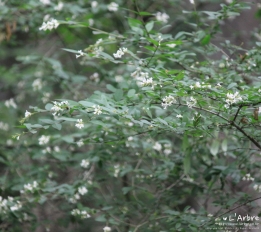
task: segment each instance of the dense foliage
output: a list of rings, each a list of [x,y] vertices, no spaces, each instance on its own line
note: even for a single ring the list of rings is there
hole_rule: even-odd
[[[1,231],[113,231],[117,232],[226,231],[233,231],[239,224],[224,226],[224,218],[233,215],[250,215],[256,217],[249,220],[241,220],[246,231],[261,213],[258,201],[261,190],[260,162],[261,146],[260,140],[261,70],[261,40],[260,27],[246,32],[252,35],[252,40],[247,43],[234,43],[237,31],[231,32],[231,39],[223,38],[223,30],[226,24],[250,9],[256,9],[254,17],[260,22],[260,6],[256,3],[247,3],[243,1],[208,1],[218,9],[210,12],[205,1],[135,1],[119,0],[114,2],[80,0],[70,1],[33,0],[29,1],[1,0],[0,7],[1,31],[0,35],[1,47],[1,128],[0,154],[1,176],[0,209]]]

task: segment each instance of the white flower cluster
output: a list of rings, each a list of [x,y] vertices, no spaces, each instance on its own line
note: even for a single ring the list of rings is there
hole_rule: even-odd
[[[114,165],[114,177],[118,177],[118,175],[120,171],[120,166],[121,165],[118,164]]]
[[[54,8],[54,10],[59,11],[61,11],[63,8],[64,4],[61,2],[59,2],[58,5],[57,4]]]
[[[9,129],[9,125],[7,123],[1,122],[0,123],[0,129],[6,131],[10,130]]]
[[[207,84],[204,83],[206,82],[199,83],[201,82],[197,82],[193,85],[190,85],[191,90],[192,89],[197,88],[211,88],[211,85]]]
[[[51,19],[51,20],[46,23],[47,22],[43,22],[42,26],[38,29],[40,30],[45,30],[43,31],[55,29],[59,26],[59,22],[55,19]]]
[[[162,104],[163,108],[165,109],[169,106],[176,102],[176,100],[173,96],[169,95],[169,96],[164,97],[162,101],[163,101]]]
[[[247,181],[254,181],[254,179],[255,178],[251,177],[250,173],[246,174],[242,179],[242,180]]]
[[[98,6],[98,2],[97,1],[93,1],[92,0],[91,5],[92,8],[96,8]]]
[[[9,108],[10,107],[12,107],[16,109],[17,107],[16,103],[15,103],[13,98],[10,99],[5,101],[5,106]]]
[[[38,188],[38,182],[36,181],[34,181],[33,184],[31,184],[29,183],[24,185],[24,190],[26,191],[33,192]],[[21,193],[25,192],[22,190],[21,189]]]
[[[42,151],[43,154],[50,153],[52,152],[51,146],[50,148],[49,146],[44,149]],[[53,150],[55,152],[60,152],[60,148],[57,146],[55,146]]]
[[[34,91],[41,90],[43,86],[43,81],[42,83],[41,79],[38,78],[34,80],[32,84],[32,85]]]
[[[169,15],[165,13],[157,12],[155,16],[157,20],[162,22],[167,23],[169,18]]]
[[[13,197],[9,197],[9,195],[7,199],[2,198],[2,196],[0,196],[0,212],[6,214],[9,210],[11,211],[15,211],[19,210],[22,206],[21,202],[19,201],[14,201]]]
[[[89,192],[88,191],[86,188],[87,187],[82,186],[83,187],[79,187],[78,190],[78,192],[82,195],[84,195]]]
[[[90,218],[91,216],[86,212],[88,211],[84,210],[80,211],[79,209],[75,209],[73,210],[72,210],[71,214],[74,216],[79,216],[83,219]]]
[[[229,108],[230,105],[234,103],[236,103],[240,101],[242,101],[242,97],[240,96],[239,92],[235,92],[237,93],[232,94],[234,93],[227,93],[227,97],[226,102],[228,104],[225,104],[225,108]]]
[[[162,145],[160,143],[156,142],[153,147],[154,150],[161,151],[162,149]]]
[[[84,126],[83,120],[81,119],[77,119],[77,123],[75,125],[77,128],[82,129]]]
[[[96,82],[96,83],[100,81],[99,75],[100,74],[96,72],[94,73],[90,76],[90,80]]]
[[[118,11],[118,9],[119,5],[117,3],[113,2],[112,2],[107,6],[109,11]]]
[[[196,105],[197,101],[194,97],[190,97],[187,102],[186,102],[188,107],[191,108]]]
[[[78,190],[74,195],[74,196],[69,199],[69,203],[70,201],[72,204],[76,204],[78,199],[79,201],[81,197],[79,196],[81,195],[83,196],[84,195],[89,192],[88,191],[86,188],[87,187],[81,186],[83,187],[79,187]]]
[[[258,191],[260,194],[261,190],[261,185],[254,184],[256,185],[253,186],[254,190]]]
[[[39,141],[39,145],[44,145],[48,143],[50,139],[50,136],[47,136],[43,135],[37,140]]]
[[[111,232],[111,228],[107,226],[103,228],[104,232]]]
[[[144,86],[148,86],[153,85],[153,81],[152,78],[147,78],[149,79],[143,79],[141,85]]]
[[[26,110],[25,114],[25,118],[27,118],[31,116],[33,114],[31,113],[30,112]]]
[[[102,52],[104,50],[102,46],[98,46],[102,43],[103,40],[102,39],[98,39],[95,44],[94,44],[90,46],[90,50],[95,56],[93,57],[99,57],[101,51]],[[83,65],[85,65],[84,60],[80,63]]]
[[[83,140],[82,139],[76,142],[76,143],[78,147],[82,147],[84,144]]]
[[[82,56],[84,56],[84,52],[83,54],[82,50],[80,50],[78,51],[79,55],[76,55],[76,59]]]
[[[163,152],[167,157],[170,153],[171,155],[172,149],[171,148],[171,144],[167,143],[168,144],[164,144],[164,148],[165,148]]]
[[[119,50],[115,53],[113,53],[113,56],[116,58],[120,58],[127,52],[127,48],[122,47],[124,48],[119,48]]]
[[[58,116],[60,115],[60,111],[63,111],[66,107],[67,109],[69,104],[68,101],[57,102],[55,101],[52,103],[54,103],[53,107],[51,109],[53,116]]]
[[[80,166],[84,168],[87,168],[88,167],[90,163],[87,159],[83,159],[81,162]]]
[[[131,77],[135,78],[138,82],[139,85],[144,86],[150,84],[152,84],[152,78],[149,78],[149,73],[145,72],[141,72],[141,68],[139,66],[131,75]]]
[[[94,114],[100,115],[102,112],[101,107],[99,105],[95,105],[93,106],[94,110]]]

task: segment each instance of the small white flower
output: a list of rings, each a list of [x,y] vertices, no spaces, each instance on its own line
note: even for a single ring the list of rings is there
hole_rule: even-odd
[[[81,218],[85,218],[83,219],[87,218],[90,218],[91,216],[84,210],[85,211],[81,211]]]
[[[116,58],[120,58],[127,52],[127,48],[122,47],[124,48],[119,48],[119,50],[115,53],[113,53],[113,56]]]
[[[83,120],[81,119],[77,119],[77,123],[75,125],[77,128],[82,129],[84,126]]]
[[[31,116],[32,114],[28,111],[26,109],[25,116],[26,118]]]
[[[173,48],[177,45],[173,43],[171,44],[167,44],[165,45],[171,48]]]
[[[169,106],[176,102],[176,100],[173,96],[169,95],[170,96],[165,96],[167,97],[163,98],[162,102],[163,100],[162,105],[165,110],[168,106]]]
[[[188,101],[187,100],[187,105],[190,109],[191,108],[196,105],[197,102],[195,98],[194,97],[190,97]]]
[[[57,6],[54,7],[54,10],[59,11],[61,11],[63,8],[64,4],[61,2],[59,2]]]
[[[13,98],[10,99],[5,101],[5,106],[9,108],[10,107],[12,107],[16,109],[17,107],[16,103],[15,103]]]
[[[192,4],[195,4],[194,0],[190,0],[191,5]]]
[[[225,66],[225,64],[224,63],[220,63],[219,66],[219,68],[224,68]]]
[[[184,117],[180,114],[179,114],[175,117],[179,118],[183,118]]]
[[[42,26],[38,29],[41,30],[45,30],[43,31],[55,29],[59,26],[59,22],[55,19],[51,19],[51,20],[47,22],[43,22]]]
[[[1,122],[0,123],[0,129],[5,130],[3,131],[8,131],[9,129],[9,125],[7,123]]]
[[[102,112],[101,108],[98,104],[97,106],[95,105],[93,106],[94,110],[94,114],[100,115]]]
[[[49,0],[40,0],[41,3],[45,5],[47,5],[51,4],[51,1]]]
[[[88,18],[89,25],[92,26],[93,26],[94,22],[94,19],[90,18],[89,20]]]
[[[158,150],[156,151],[161,151],[162,149],[162,145],[160,143],[156,142],[153,147],[153,149]]]
[[[201,88],[201,86],[200,82],[196,82],[195,85],[196,88]]]
[[[76,59],[82,56],[84,56],[84,52],[83,54],[82,50],[80,50],[78,51],[79,55],[76,55]]]
[[[77,143],[78,147],[80,147],[84,145],[84,144],[83,140],[79,140]]]
[[[111,232],[111,228],[107,226],[103,228],[104,232]]]
[[[35,79],[32,84],[32,86],[34,91],[41,90],[43,86],[43,81],[42,83],[41,79],[37,78],[39,79]]]
[[[90,80],[91,80],[97,83],[98,82],[100,81],[99,75],[100,74],[96,72],[94,73],[90,76]]]
[[[144,78],[141,82],[140,85],[143,86],[152,86],[152,89],[154,89],[155,84],[153,83],[153,79],[151,78],[147,78],[149,79]]]
[[[118,164],[114,165],[114,177],[118,177],[118,175],[120,171],[120,166],[121,165]]]
[[[87,168],[88,167],[90,163],[87,159],[83,159],[81,162],[80,166],[84,168]]]
[[[87,187],[82,186],[84,187],[80,187],[79,186],[78,191],[81,195],[84,195],[89,191],[85,188]]]
[[[31,192],[34,192],[35,190],[38,186],[38,185],[37,181],[34,181],[33,184],[31,184],[29,183],[24,185],[24,189]]]
[[[247,181],[254,181],[254,179],[255,178],[251,177],[250,173],[246,174],[242,179],[242,180]]]
[[[162,152],[167,156],[172,153],[172,150],[170,149],[166,149]]]
[[[117,11],[119,6],[117,3],[113,2],[112,2],[107,6],[109,11]]]
[[[44,145],[48,143],[50,139],[50,136],[47,136],[43,135],[38,139],[39,141],[39,145]]]
[[[195,88],[194,87],[193,85],[190,85],[190,88],[191,90]]]
[[[239,92],[235,92],[237,93],[232,94],[234,93],[227,93],[227,99],[225,100],[228,105],[230,105],[234,103],[238,103],[236,102],[241,101],[243,100],[241,96],[240,97]]]
[[[98,2],[97,1],[93,1],[92,0],[91,5],[92,8],[96,8],[98,6]]]
[[[165,13],[157,12],[155,16],[157,17],[155,18],[159,21],[163,21],[161,22],[167,23],[169,18],[169,15]]]

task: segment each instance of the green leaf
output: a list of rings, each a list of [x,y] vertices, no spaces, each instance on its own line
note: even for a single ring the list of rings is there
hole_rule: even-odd
[[[109,83],[108,85],[107,83],[106,88],[112,92],[115,92],[117,89],[111,85]]]
[[[201,44],[204,45],[205,45],[209,44],[211,37],[209,34],[207,35],[201,40]]]
[[[121,89],[117,89],[113,95],[115,100],[118,101],[122,100],[123,96],[123,90]]]
[[[61,124],[56,123],[52,125],[52,127],[58,130],[61,130],[62,126]]]
[[[214,140],[212,143],[211,147],[210,148],[210,153],[214,156],[216,156],[219,150],[219,146],[220,142],[218,140]]]
[[[238,85],[236,84],[238,83],[233,83],[235,82],[231,83],[227,86],[227,89],[230,89]]]
[[[135,27],[140,28],[138,27],[142,26],[142,22],[140,20],[132,18],[128,18],[128,23],[130,27]]]
[[[123,194],[125,195],[134,188],[131,187],[123,187],[122,190]]]
[[[53,104],[49,103],[45,105],[45,109],[50,111],[53,106]]]
[[[136,90],[134,89],[130,89],[127,94],[128,97],[130,98],[134,96],[135,96]]]
[[[101,222],[105,222],[108,220],[106,219],[104,214],[101,215],[100,215],[94,219],[96,220],[95,221]]]
[[[221,147],[224,152],[228,151],[227,150],[227,139],[224,139],[221,144]]]
[[[175,78],[175,80],[182,80],[184,77],[184,71],[181,71]]]
[[[154,21],[152,21],[150,22],[145,25],[146,30],[149,32],[153,29],[154,25]]]

